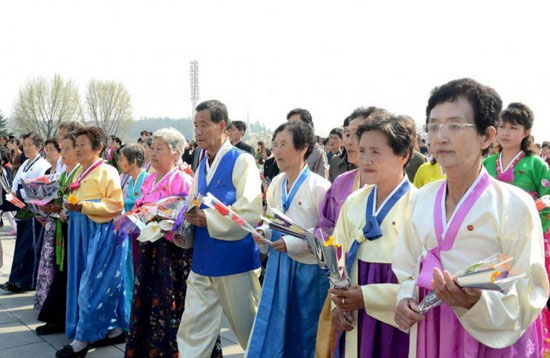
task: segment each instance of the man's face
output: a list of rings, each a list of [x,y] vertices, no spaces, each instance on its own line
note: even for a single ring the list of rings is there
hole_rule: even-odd
[[[219,143],[224,135],[226,123],[225,121],[221,121],[220,123],[216,123],[211,120],[210,110],[206,109],[196,113],[194,123],[195,137],[200,148],[203,149],[215,148]]]
[[[232,125],[229,132],[229,136],[231,143],[236,144],[242,140],[243,134],[235,125]]]
[[[339,136],[336,134],[331,134],[329,137],[329,147],[332,152],[335,153],[339,151],[340,151],[343,141],[343,139]]]

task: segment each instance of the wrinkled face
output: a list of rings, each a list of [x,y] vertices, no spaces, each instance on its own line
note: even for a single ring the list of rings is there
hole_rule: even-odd
[[[71,167],[77,164],[77,157],[75,147],[73,143],[70,139],[66,139],[62,141],[61,155],[63,164],[68,165],[66,166]]]
[[[195,137],[200,148],[208,150],[210,148],[216,148],[224,135],[226,123],[225,121],[221,121],[220,123],[216,123],[211,120],[210,110],[206,109],[207,110],[198,111],[195,116],[194,125],[195,133]]]
[[[93,149],[90,139],[87,135],[81,135],[77,137],[75,147],[78,162],[85,167],[92,164],[98,159],[102,148]]]
[[[142,143],[142,146],[144,150],[144,154],[146,162],[150,162],[151,160],[152,151],[151,147],[149,147],[146,143]]]
[[[508,122],[500,121],[497,131],[497,139],[499,143],[503,149],[515,149],[519,152],[521,147],[521,143],[523,139],[530,135],[531,130],[526,130],[524,126],[516,123],[512,123]]]
[[[294,146],[293,134],[287,130],[283,130],[277,134],[272,144],[272,152],[276,160],[278,166],[281,171],[285,172],[290,169],[295,169],[300,167],[303,162],[305,153],[307,152],[307,148],[297,150]]]
[[[44,152],[45,151],[46,158],[49,163],[57,163],[58,160],[60,156],[60,152],[58,152],[56,147],[51,143],[50,143],[45,146]]]
[[[361,116],[352,120],[349,125],[344,131],[344,146],[347,152],[348,162],[358,166],[358,155],[359,151],[357,133],[357,128],[362,124],[364,120]]]
[[[59,144],[60,148],[62,147],[63,139],[64,136],[69,132],[67,128],[59,128],[57,138],[57,140]]]
[[[243,136],[243,133],[234,125],[232,125],[229,131],[229,136],[230,140],[232,143],[236,143],[240,142]]]
[[[152,145],[151,162],[152,166],[156,171],[161,173],[166,172],[173,168],[179,158],[177,152],[172,152],[167,144],[159,137],[155,137],[153,140]]]
[[[329,137],[329,147],[331,151],[335,153],[339,151],[342,145],[343,141],[337,134],[331,134]]]
[[[38,155],[41,148],[36,146],[34,142],[31,138],[25,138],[23,142],[23,149],[24,153],[27,158],[34,158]]]
[[[129,174],[131,169],[132,169],[132,165],[129,162],[127,158],[124,154],[120,153],[118,162],[119,166],[120,169],[123,174]]]
[[[479,135],[475,126],[468,126],[457,130],[451,130],[447,127],[442,127],[436,132],[428,133],[431,149],[435,156],[438,163],[443,166],[446,171],[453,168],[459,168],[466,163],[473,163],[480,160],[482,155],[482,150],[488,148],[494,137],[494,127],[489,127],[484,135]],[[474,111],[468,100],[463,97],[459,97],[454,101],[449,101],[438,104],[431,110],[427,124],[458,124],[459,126],[463,124],[475,124],[474,117]]]
[[[386,136],[381,131],[369,131],[362,134],[359,144],[358,166],[364,176],[365,181],[370,184],[378,184],[390,181],[398,180],[403,178],[403,168],[409,156],[403,157],[394,153],[393,149],[388,143]]]

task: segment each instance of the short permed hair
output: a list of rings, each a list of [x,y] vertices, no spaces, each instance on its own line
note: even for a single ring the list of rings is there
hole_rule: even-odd
[[[73,147],[75,146],[76,142],[76,132],[70,132],[63,136],[62,140],[70,140],[72,143]]]
[[[61,150],[59,144],[57,140],[53,138],[48,138],[45,142],[44,144],[45,148],[48,144],[52,144],[59,153]]]
[[[125,156],[129,164],[136,163],[138,168],[142,168],[144,164],[145,160],[145,155],[144,150],[142,145],[138,144],[130,144],[121,148],[119,153]]]
[[[182,156],[184,152],[187,145],[187,142],[184,136],[175,128],[170,127],[168,128],[163,128],[158,130],[153,133],[153,138],[159,138],[167,145],[171,152],[177,152],[180,157]]]
[[[414,146],[416,139],[416,133],[414,121],[406,116],[398,116],[386,114],[380,114],[372,118],[358,127],[357,133],[359,140],[360,140],[363,134],[372,131],[377,131],[381,133],[386,137],[388,145],[391,147],[395,155],[398,155],[403,157],[407,156],[408,158],[404,166],[405,167],[411,159],[414,151]]]
[[[373,106],[369,106],[371,107],[359,107],[355,109],[349,117],[350,118],[349,122],[353,121],[354,119],[359,118],[368,119],[369,116],[374,112],[383,109]]]
[[[35,146],[40,149],[43,147],[44,141],[44,140],[40,134],[36,132],[31,132],[22,136],[23,138],[23,140],[29,139],[30,138]]]
[[[85,127],[80,129],[76,131],[76,137],[84,136],[88,137],[91,143],[92,149],[97,150],[99,149],[102,150],[106,147],[107,137],[103,129],[99,127],[95,126]]]
[[[83,128],[83,126],[82,122],[78,121],[66,121],[68,122],[63,122],[59,125],[59,129],[61,129],[63,128],[68,130],[68,132],[73,132]]]
[[[314,147],[316,142],[314,133],[312,127],[306,123],[302,121],[293,121],[284,123],[277,128],[273,135],[274,139],[277,135],[277,134],[285,130],[289,131],[292,135],[293,139],[293,146],[296,150],[300,150],[306,148],[308,148],[304,156],[304,159],[307,159]]]
[[[472,79],[466,78],[451,81],[443,85],[433,89],[426,108],[426,123],[428,123],[431,111],[436,105],[446,102],[452,102],[456,100],[460,97],[464,97],[471,105],[474,113],[474,120],[477,131],[480,135],[484,135],[487,128],[491,126],[496,128],[502,107],[502,100],[495,90]]]
[[[222,120],[229,124],[229,120],[228,111],[226,105],[221,102],[217,100],[209,100],[201,103],[194,109],[198,112],[204,110],[208,110],[210,114],[210,118],[212,122],[216,123],[220,123]]]

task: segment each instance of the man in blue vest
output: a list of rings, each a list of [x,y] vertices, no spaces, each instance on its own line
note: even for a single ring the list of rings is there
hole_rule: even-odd
[[[195,236],[192,269],[188,279],[185,306],[178,332],[178,346],[181,357],[192,358],[210,357],[221,327],[222,313],[226,316],[241,346],[245,349],[252,328],[260,297],[260,288],[257,271],[260,266],[259,252],[252,237],[227,218],[222,216],[216,210],[203,207],[187,214],[187,218],[195,227]],[[226,137],[225,130],[229,119],[226,105],[216,100],[210,100],[197,105],[194,123],[196,140],[200,148],[208,153],[200,163],[195,175],[191,192],[204,195],[209,192],[230,207],[253,226],[259,222],[262,213],[261,180],[253,156],[234,147]]]

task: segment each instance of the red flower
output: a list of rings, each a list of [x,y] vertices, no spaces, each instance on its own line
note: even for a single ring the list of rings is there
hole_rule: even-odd
[[[222,204],[220,203],[216,203],[214,206],[214,208],[223,216],[227,216],[225,215],[229,214],[229,209]]]

